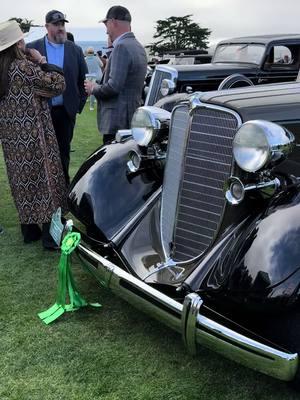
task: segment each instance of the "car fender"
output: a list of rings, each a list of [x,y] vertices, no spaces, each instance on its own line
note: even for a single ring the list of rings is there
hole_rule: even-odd
[[[263,214],[246,229],[232,248],[225,266],[221,263],[217,264],[211,272],[206,276],[205,288],[212,287],[213,280],[216,296],[224,296],[236,303],[253,308],[257,307],[259,310],[285,308],[295,304],[299,300],[298,295],[300,279],[300,247],[299,243],[300,231],[300,194],[288,196],[284,194],[274,201]],[[216,285],[216,277],[219,277],[220,285]],[[220,268],[222,268],[222,278],[220,281]]]
[[[109,144],[101,147],[86,160],[77,173],[70,186],[68,197],[68,204],[71,212],[79,221],[85,225],[90,236],[101,241],[109,241],[132,220],[161,185],[156,175],[150,170],[142,170],[135,173],[130,173],[127,167],[127,163],[129,159],[128,155],[132,151],[140,152],[139,148],[134,140],[127,140],[126,142]]]

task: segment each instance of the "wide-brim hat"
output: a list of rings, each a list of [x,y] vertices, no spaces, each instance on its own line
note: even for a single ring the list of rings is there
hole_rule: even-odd
[[[7,21],[0,23],[0,52],[10,47],[19,41],[24,38],[24,34],[21,29],[18,23],[14,20],[10,21]]]

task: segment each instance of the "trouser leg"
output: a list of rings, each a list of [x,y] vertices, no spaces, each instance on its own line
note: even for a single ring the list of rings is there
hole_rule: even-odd
[[[67,184],[70,182],[68,170],[69,170],[70,156],[70,149],[75,123],[75,118],[71,118],[67,113],[63,106],[59,106],[51,108],[51,115],[53,124],[57,139],[60,152],[61,159],[63,170]]]
[[[46,249],[53,250],[58,248],[57,244],[56,243],[52,237],[50,233],[50,228],[51,224],[50,222],[48,223],[43,223],[42,226],[42,239],[43,247]]]
[[[108,144],[115,139],[115,134],[107,134],[103,135],[103,144]]]
[[[23,236],[24,242],[25,243],[30,243],[39,240],[41,237],[41,230],[38,224],[21,224],[21,231]]]

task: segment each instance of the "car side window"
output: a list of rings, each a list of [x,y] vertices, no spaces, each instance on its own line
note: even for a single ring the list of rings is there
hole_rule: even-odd
[[[264,64],[265,69],[299,69],[299,46],[292,45],[294,46],[274,45],[270,50],[266,59],[265,66]]]
[[[293,64],[294,61],[292,57],[292,54],[289,48],[285,46],[274,46],[274,63],[277,64]]]

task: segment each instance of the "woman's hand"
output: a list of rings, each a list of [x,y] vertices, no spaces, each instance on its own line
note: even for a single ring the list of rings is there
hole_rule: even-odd
[[[27,59],[35,63],[42,64],[47,62],[46,59],[46,57],[42,56],[40,52],[38,50],[34,49],[26,48],[25,55],[26,53]]]

